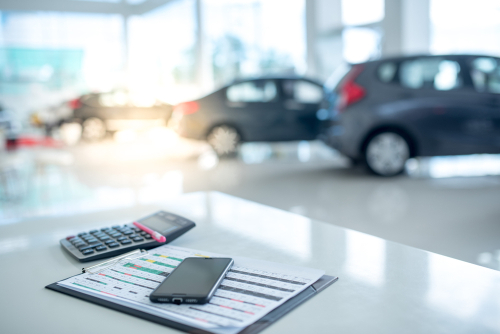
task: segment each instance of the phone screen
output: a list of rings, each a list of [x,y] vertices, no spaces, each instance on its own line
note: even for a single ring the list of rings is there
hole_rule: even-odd
[[[232,258],[186,258],[157,288],[154,292],[155,295],[177,295],[200,296],[207,296],[232,261]]]

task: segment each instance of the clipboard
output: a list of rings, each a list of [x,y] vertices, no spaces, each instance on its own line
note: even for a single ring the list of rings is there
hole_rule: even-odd
[[[195,327],[194,327],[132,308],[71,289],[65,287],[60,285],[56,282],[46,286],[45,288],[65,294],[124,313],[150,321],[188,333],[197,334],[212,334],[214,333]],[[284,316],[300,305],[325,289],[339,279],[334,276],[324,275],[310,286],[252,324],[242,329],[238,334],[256,334],[270,326]],[[84,269],[83,267],[82,272],[98,272],[122,260],[125,260],[135,256],[147,253],[143,250],[137,250]]]
[[[317,281],[306,289],[254,323],[246,327],[237,334],[256,334],[270,326],[291,311],[328,287],[338,280],[338,277],[324,275]],[[60,286],[57,282],[46,286],[45,288],[75,297],[99,305],[124,313],[150,321],[191,334],[214,334],[210,332],[183,324],[138,310],[130,308],[102,299]]]

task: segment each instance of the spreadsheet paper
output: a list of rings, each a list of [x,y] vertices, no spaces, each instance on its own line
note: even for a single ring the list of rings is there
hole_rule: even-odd
[[[59,285],[107,300],[122,305],[156,315],[160,317],[219,334],[230,334],[239,332],[245,327],[255,322],[307,288],[324,275],[324,271],[308,268],[281,264],[241,257],[233,257],[234,264],[209,302],[203,305],[185,304],[180,305],[153,303],[149,300],[149,295],[184,258],[197,256],[206,257],[231,257],[231,256],[172,246],[164,245],[149,251],[147,254],[132,260],[121,261],[102,271],[94,274],[86,273],[58,282]]]

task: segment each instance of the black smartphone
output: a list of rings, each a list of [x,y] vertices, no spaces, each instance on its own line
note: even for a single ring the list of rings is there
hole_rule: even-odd
[[[149,299],[153,302],[172,303],[177,305],[185,303],[190,304],[204,304],[209,301],[231,267],[234,262],[232,258],[214,258],[188,257],[183,260],[167,277],[150,295]]]

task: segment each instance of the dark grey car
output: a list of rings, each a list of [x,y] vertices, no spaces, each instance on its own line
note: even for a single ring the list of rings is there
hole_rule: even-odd
[[[442,55],[438,56],[419,56],[387,59],[346,66],[325,84],[327,94],[317,115],[323,120],[321,138],[329,145],[337,149],[355,161],[364,160],[371,171],[377,174],[387,176],[399,174],[403,171],[407,159],[416,156],[460,155],[482,153],[500,153],[500,58],[472,55]]]
[[[172,122],[181,136],[208,141],[219,155],[234,153],[237,143],[247,141],[278,141],[309,140],[316,139],[319,133],[319,122],[315,115],[323,96],[322,85],[316,81],[299,77],[266,77],[256,79],[240,80],[233,83],[197,100],[179,104],[174,109],[172,116]]]

